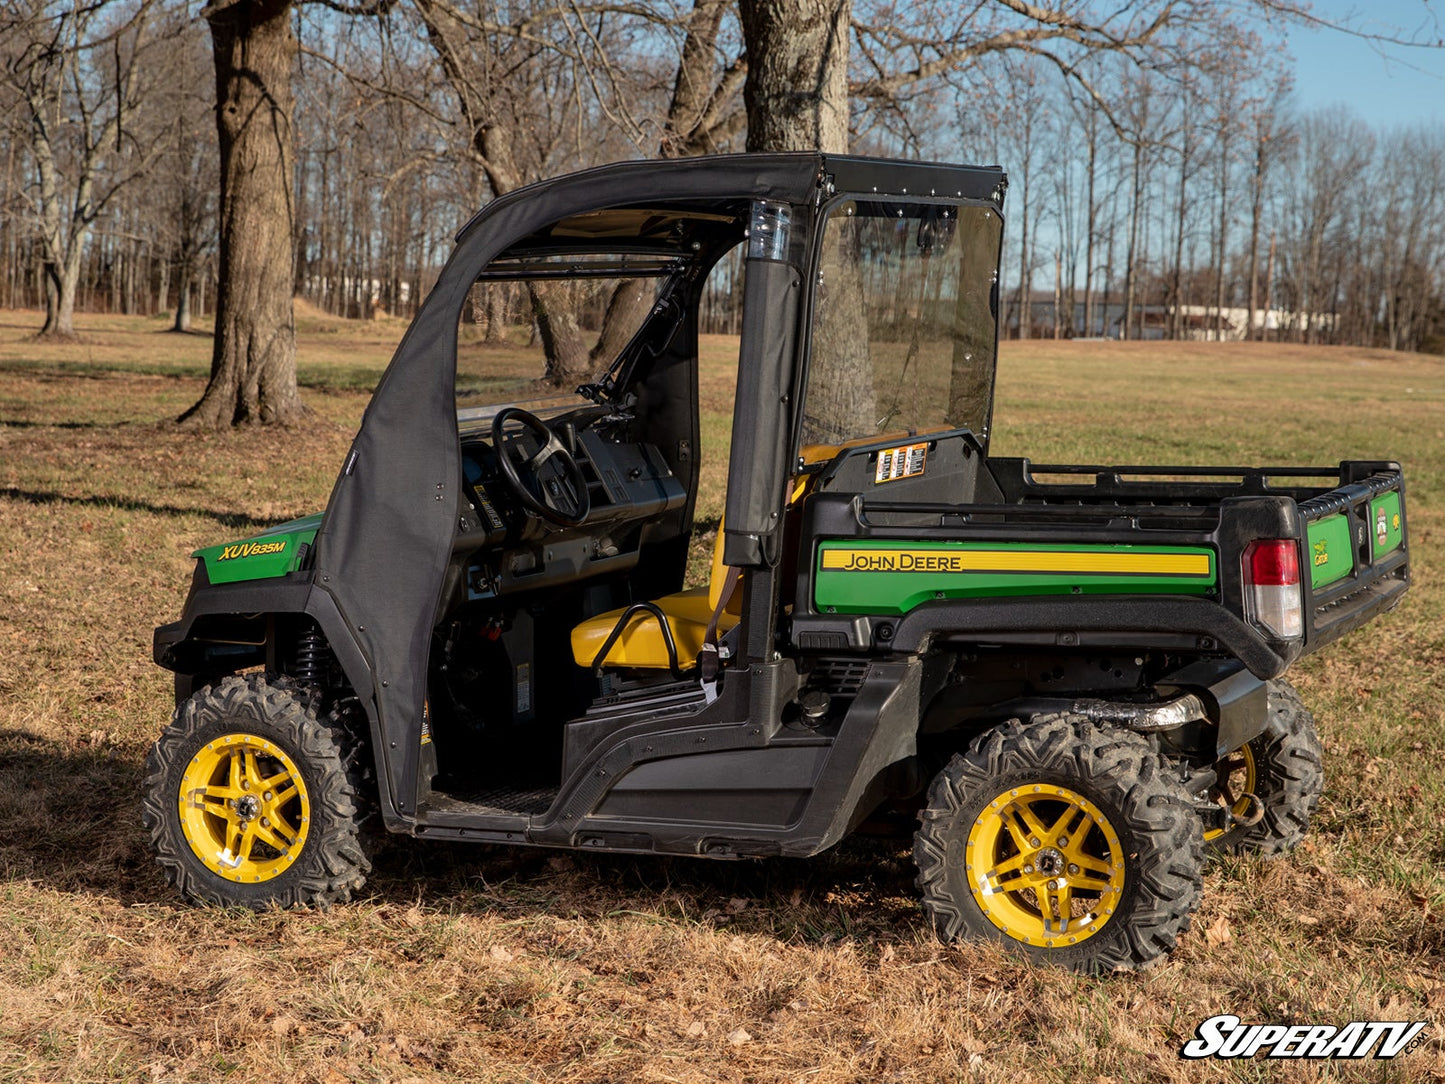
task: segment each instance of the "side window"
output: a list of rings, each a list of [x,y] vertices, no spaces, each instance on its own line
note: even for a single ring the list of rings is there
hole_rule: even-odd
[[[850,201],[834,206],[825,222],[814,302],[811,348],[802,431],[803,445],[837,446],[847,441],[967,425],[981,432],[987,421],[996,343],[993,291],[1001,222],[991,209],[971,206]]]

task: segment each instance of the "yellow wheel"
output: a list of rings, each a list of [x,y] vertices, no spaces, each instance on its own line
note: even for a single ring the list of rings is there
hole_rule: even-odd
[[[914,843],[924,910],[942,939],[976,938],[995,941],[1034,959],[1090,974],[1142,966],[1171,949],[1196,908],[1202,884],[1203,845],[1200,821],[1190,796],[1151,743],[1135,733],[1098,726],[1081,717],[1062,715],[1006,723],[984,733],[963,753],[954,756],[931,784]]]
[[[1268,717],[1265,731],[1215,764],[1217,782],[1211,790],[1211,798],[1245,820],[1228,828],[1205,832],[1206,847],[1211,854],[1246,852],[1272,856],[1289,851],[1304,838],[1324,785],[1323,752],[1313,717],[1291,685],[1281,679],[1268,682]]]
[[[251,907],[325,905],[346,900],[362,884],[371,866],[361,845],[358,783],[351,778],[343,748],[349,737],[335,719],[319,720],[309,698],[288,683],[251,675],[227,677],[203,688],[181,704],[147,757],[143,820],[155,855],[168,880],[185,896],[198,903]]]
[[[1039,783],[1001,792],[976,818],[967,840],[965,869],[976,904],[992,924],[1015,941],[1048,947],[1077,943],[1094,935],[1115,914],[1124,888],[1125,855],[1116,829],[1094,803],[1068,787]]]
[[[1214,800],[1231,811],[1234,816],[1244,819],[1254,811],[1257,802],[1253,797],[1258,780],[1254,755],[1250,745],[1245,745],[1217,762],[1215,768],[1218,780],[1211,793]],[[1204,839],[1207,845],[1212,845],[1232,831],[1226,828],[1211,828],[1204,831]]]
[[[291,758],[275,743],[251,734],[236,733],[215,739],[200,749],[186,766],[180,784],[179,809],[183,833],[192,851],[208,869],[224,878],[245,883],[268,881],[286,870],[302,852],[309,831],[310,805],[304,779]]]

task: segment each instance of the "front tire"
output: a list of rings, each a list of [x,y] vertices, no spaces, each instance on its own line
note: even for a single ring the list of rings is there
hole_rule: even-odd
[[[944,941],[966,937],[995,941],[1032,959],[1088,974],[1140,967],[1172,949],[1179,934],[1187,929],[1201,892],[1203,852],[1200,822],[1189,796],[1148,741],[1133,733],[1098,727],[1081,717],[1053,716],[1026,723],[1015,720],[984,733],[963,754],[955,755],[932,783],[914,843],[924,910]]]
[[[142,820],[153,851],[169,882],[194,903],[226,906],[265,907],[321,906],[345,901],[363,885],[371,866],[360,842],[360,798],[347,770],[343,733],[318,718],[307,697],[288,683],[252,676],[230,676],[204,688],[179,706],[147,758]]]

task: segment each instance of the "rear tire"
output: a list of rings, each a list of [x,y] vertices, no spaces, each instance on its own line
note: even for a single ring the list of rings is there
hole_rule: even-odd
[[[1203,853],[1200,822],[1189,796],[1148,741],[1134,733],[1098,727],[1083,718],[1067,715],[1008,722],[980,736],[964,754],[955,755],[932,783],[914,842],[924,909],[943,940],[967,937],[993,941],[1034,960],[1089,974],[1142,967],[1172,949],[1180,932],[1187,930],[1201,893]]]
[[[309,697],[289,683],[253,675],[227,677],[202,689],[179,706],[147,758],[142,820],[154,853],[169,882],[194,903],[251,908],[317,906],[346,901],[364,882],[371,865],[361,844],[359,789],[348,773],[347,734],[318,719]]]
[[[1222,781],[1232,779],[1228,793],[1218,785],[1210,796],[1222,805],[1232,805],[1239,814],[1249,803],[1239,795],[1250,791],[1258,798],[1264,814],[1257,824],[1207,832],[1204,839],[1209,854],[1253,853],[1268,857],[1289,852],[1303,840],[1324,786],[1323,751],[1313,716],[1290,683],[1281,679],[1268,682],[1268,721],[1265,731],[1215,766]]]

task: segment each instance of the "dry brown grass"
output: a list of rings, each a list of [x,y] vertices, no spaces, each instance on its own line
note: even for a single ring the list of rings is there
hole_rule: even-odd
[[[1316,1079],[1322,1071],[1287,1065],[1183,1064],[1174,1053],[1201,1018],[1226,1010],[1251,1020],[1333,1022],[1372,1017],[1430,1020],[1430,1043],[1390,1065],[1328,1066],[1328,1079],[1443,1080],[1445,856],[1445,716],[1437,690],[1445,658],[1441,499],[1445,494],[1445,364],[1440,359],[1293,347],[1020,344],[1003,350],[995,450],[1051,461],[1326,462],[1349,456],[1398,456],[1407,462],[1417,584],[1399,611],[1299,667],[1296,677],[1326,736],[1329,782],[1314,834],[1293,858],[1223,864],[1208,873],[1203,909],[1175,954],[1147,974],[1090,981],[1022,965],[985,948],[937,945],[918,916],[907,854],[889,844],[854,841],[815,861],[729,864],[396,843],[382,851],[366,899],[325,913],[220,913],[181,906],[149,861],[137,822],[141,760],[169,711],[169,677],[148,662],[151,626],[175,618],[190,568],[187,551],[320,506],[400,324],[302,323],[302,378],[315,420],[303,431],[181,436],[165,423],[199,394],[210,352],[207,337],[161,335],[159,322],[81,319],[81,345],[32,344],[33,314],[0,313],[0,938],[0,1080],[597,1081],[828,1081]],[[715,449],[704,499],[720,505],[729,342],[708,343],[706,455]]]

